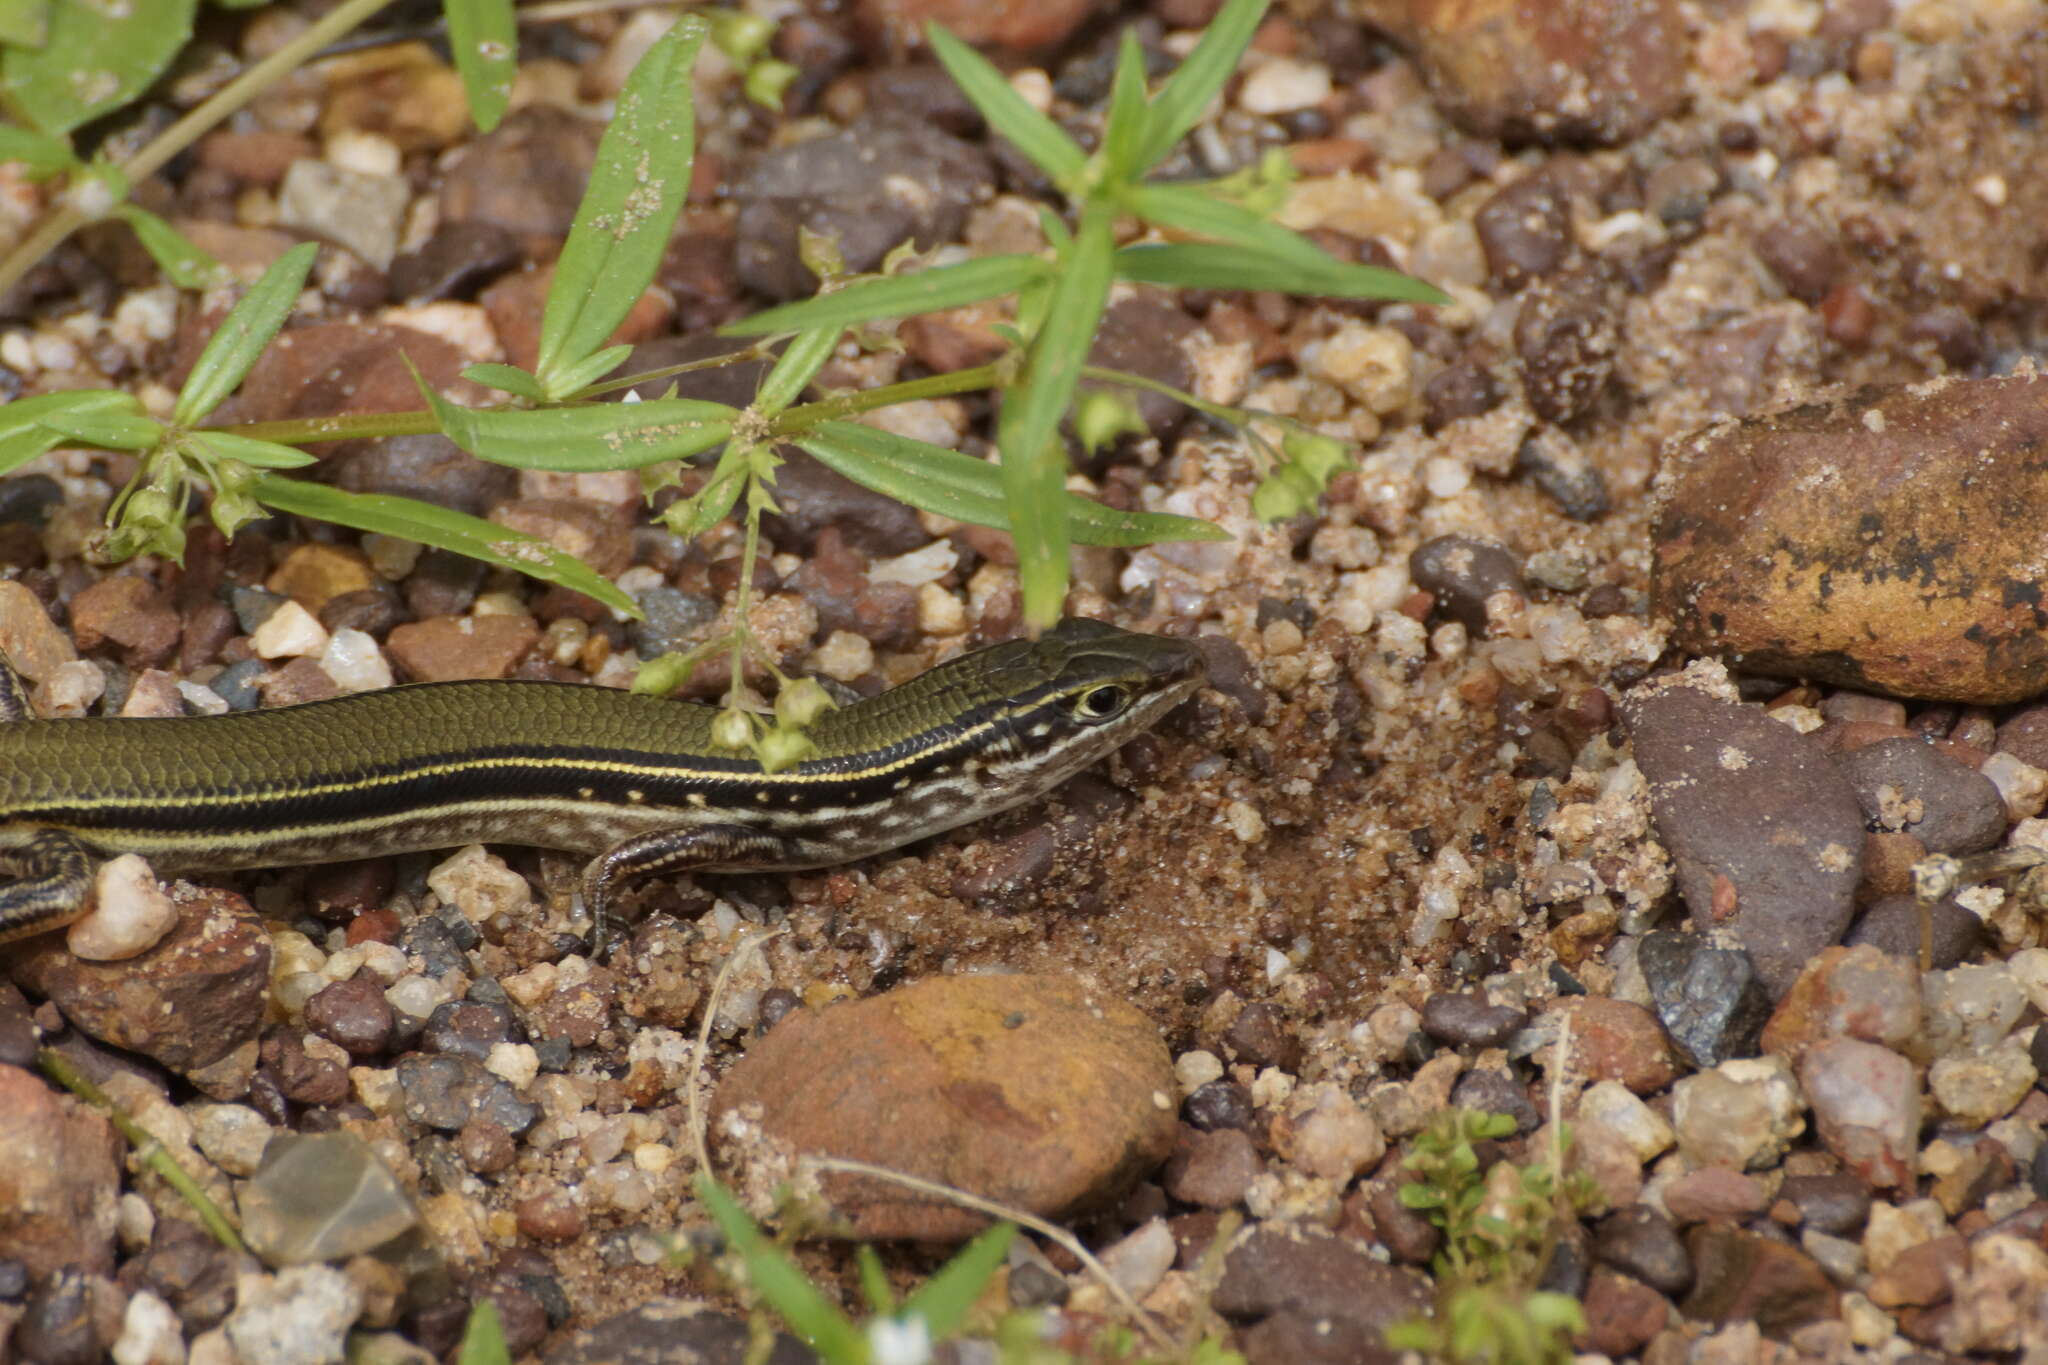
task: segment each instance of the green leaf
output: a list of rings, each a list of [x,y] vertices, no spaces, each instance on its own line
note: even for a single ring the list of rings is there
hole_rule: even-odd
[[[238,461],[253,468],[287,469],[298,468],[317,463],[316,457],[292,446],[246,437],[229,431],[214,430],[189,432],[184,440],[197,445],[211,456]]]
[[[499,389],[516,397],[535,402],[545,401],[538,380],[528,372],[514,365],[493,363],[470,365],[461,372],[463,377],[483,386]]]
[[[1013,293],[1051,278],[1053,265],[1034,256],[1005,253],[903,275],[866,279],[829,294],[771,308],[721,327],[721,334],[737,336],[762,335],[829,326],[844,327],[881,319],[898,318],[956,307]]]
[[[214,287],[230,277],[219,261],[189,240],[167,221],[131,203],[121,203],[113,212],[131,227],[141,244],[170,281],[181,289],[202,290]]]
[[[47,394],[0,404],[0,437],[36,427],[52,416],[75,411],[140,411],[135,396],[122,391],[106,389],[76,389]]]
[[[870,1243],[862,1243],[856,1249],[857,1266],[863,1296],[872,1312],[886,1316],[895,1313],[895,1299],[886,1271]]]
[[[79,164],[67,141],[12,124],[0,124],[0,162],[14,162],[23,164],[30,180],[40,180],[75,167]]]
[[[1069,404],[1107,302],[1114,248],[1111,207],[1095,200],[1084,207],[1070,255],[1062,261],[1042,325],[1028,349],[1022,375],[1004,395],[997,425],[997,439],[1019,565],[1025,619],[1040,628],[1052,625],[1060,613],[1068,578],[1066,521],[1059,513],[1067,463],[1057,427]]]
[[[574,364],[565,365],[553,378],[553,387],[544,391],[547,398],[559,401],[582,395],[585,390],[617,369],[632,352],[633,347],[627,343],[602,348]]]
[[[696,1185],[698,1196],[744,1263],[751,1283],[799,1337],[830,1362],[859,1362],[867,1360],[866,1341],[856,1326],[789,1260],[768,1242],[752,1220],[723,1187],[707,1176],[701,1176]]]
[[[770,417],[782,411],[798,398],[834,352],[843,329],[837,325],[810,328],[796,336],[779,357],[757,391],[752,410],[764,417]]]
[[[1011,525],[1000,471],[987,461],[854,422],[828,421],[792,439],[794,443],[852,481],[938,516],[1008,531]],[[1133,547],[1162,542],[1228,540],[1229,533],[1209,522],[1167,514],[1120,511],[1063,490],[1068,532],[1074,542],[1098,546]]]
[[[509,1349],[504,1338],[501,1321],[493,1300],[486,1296],[475,1301],[468,1317],[457,1357],[457,1365],[511,1365]]]
[[[1147,129],[1145,56],[1134,31],[1128,26],[1122,34],[1103,133],[1102,156],[1106,174],[1112,181],[1136,181],[1146,168],[1136,160]]]
[[[1137,149],[1135,175],[1156,165],[1170,153],[1181,138],[1192,129],[1235,70],[1266,12],[1268,0],[1229,0],[1210,22],[1197,46],[1162,87],[1149,106],[1146,132]]]
[[[0,93],[10,110],[45,133],[58,136],[132,101],[160,76],[190,39],[196,0],[149,0],[145,3],[108,4],[90,0],[51,0],[46,40],[40,48],[8,47],[0,57]]]
[[[487,133],[496,127],[506,111],[516,71],[517,33],[512,0],[443,0],[451,54],[465,90],[472,118],[480,130]]]
[[[994,66],[973,49],[937,25],[927,23],[926,36],[935,56],[988,123],[989,127],[1011,141],[1023,155],[1063,188],[1078,180],[1088,159],[1078,144],[1046,116],[1027,102]]]
[[[174,408],[173,421],[179,425],[194,425],[232,392],[289,316],[318,253],[318,245],[307,241],[289,249],[271,265],[231,311],[202,352],[185,383]]]
[[[74,410],[53,415],[43,419],[43,425],[72,441],[112,449],[138,451],[151,449],[161,440],[164,430],[162,424],[142,414],[138,402],[131,411],[108,410]]]
[[[934,1341],[944,1340],[959,1328],[971,1307],[1002,1263],[1018,1229],[1011,1223],[999,1223],[979,1235],[903,1302],[899,1316],[923,1315]]]
[[[249,492],[263,503],[277,510],[360,530],[389,535],[448,550],[585,594],[637,620],[643,614],[632,598],[580,560],[526,533],[438,506],[398,496],[353,493],[317,483],[261,473],[252,481]]]
[[[568,238],[557,263],[543,315],[536,375],[551,398],[575,391],[560,378],[607,341],[653,277],[689,188],[694,150],[694,105],[691,75],[706,29],[702,19],[686,14],[638,62],[617,99],[615,116],[601,139],[593,171]]]
[[[47,42],[50,0],[0,0],[0,44],[39,49]],[[0,160],[15,159],[0,152]]]
[[[1117,251],[1114,264],[1118,279],[1183,287],[1264,290],[1330,297],[1371,298],[1438,304],[1449,302],[1448,296],[1419,279],[1386,268],[1343,263],[1325,255],[1319,263],[1279,257],[1243,247],[1204,243],[1130,245]]]
[[[634,468],[695,455],[726,442],[738,413],[729,406],[702,400],[662,399],[631,403],[602,403],[536,410],[470,409],[442,398],[422,382],[420,388],[447,437],[479,458],[516,467],[575,472]]]
[[[63,442],[64,436],[38,423],[0,434],[0,475],[5,475],[35,459]]]

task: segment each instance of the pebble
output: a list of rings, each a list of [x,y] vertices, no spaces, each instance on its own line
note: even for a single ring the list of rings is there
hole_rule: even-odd
[[[1923,976],[1925,1035],[1916,1042],[1920,1051],[1938,1058],[1985,1052],[2003,1042],[2017,1024],[2029,1000],[2017,976],[2002,963],[1978,967],[1962,967]]]
[[[1661,1188],[1661,1202],[1673,1220],[1683,1225],[1712,1220],[1740,1221],[1763,1211],[1770,1203],[1765,1184],[1756,1178],[1724,1167],[1706,1167],[1680,1175]]]
[[[1568,269],[1536,282],[1524,293],[1514,328],[1514,343],[1525,395],[1536,416],[1550,423],[1570,423],[1588,412],[1608,385],[1619,346],[1619,330],[1606,285],[1597,271]]]
[[[1919,1037],[1924,1022],[1918,969],[1909,961],[1863,945],[1829,948],[1813,959],[1782,999],[1762,1034],[1763,1050],[1796,1059],[1808,1045],[1839,1037],[1853,1038],[1900,1050]]]
[[[478,289],[520,262],[520,241],[510,230],[491,221],[467,219],[443,222],[419,248],[395,256],[388,276],[393,296],[415,305],[442,299],[473,297]]]
[[[1882,1188],[1912,1186],[1922,1113],[1919,1077],[1906,1057],[1872,1042],[1846,1037],[1816,1043],[1807,1049],[1798,1066],[1801,1082],[1813,1111],[1821,1143],[1867,1184]]]
[[[539,640],[541,632],[531,618],[521,615],[450,616],[440,615],[394,627],[387,640],[387,651],[392,661],[410,681],[427,682],[506,677]]]
[[[107,1120],[79,1101],[56,1092],[33,1073],[13,1065],[0,1065],[0,1151],[0,1242],[6,1260],[23,1266],[37,1279],[70,1265],[98,1275],[112,1269],[124,1145]]]
[[[308,1026],[355,1057],[373,1057],[385,1051],[393,1033],[394,1015],[380,982],[366,973],[329,984],[312,995],[304,1004],[303,1015]]]
[[[1241,1204],[1252,1182],[1266,1171],[1265,1164],[1248,1135],[1238,1128],[1221,1128],[1211,1131],[1189,1128],[1183,1131],[1161,1180],[1166,1193],[1180,1202],[1205,1208],[1224,1209]]]
[[[182,630],[181,619],[170,599],[147,579],[130,574],[122,574],[91,584],[74,595],[70,604],[72,631],[79,648],[93,651],[111,643],[120,646],[122,663],[133,669],[161,666],[174,656]]]
[[[178,1316],[161,1297],[145,1289],[130,1296],[123,1314],[120,1333],[109,1350],[109,1358],[117,1365],[182,1365],[186,1358],[184,1334]]]
[[[1516,180],[1496,191],[1474,214],[1473,223],[1494,282],[1504,290],[1516,290],[1561,268],[1573,252],[1572,214],[1569,194],[1557,178],[1539,171]]]
[[[234,1177],[253,1176],[259,1168],[267,1145],[274,1133],[271,1124],[252,1108],[241,1104],[204,1104],[190,1107],[187,1111],[192,1120],[194,1144],[217,1166]]]
[[[1582,1349],[1615,1358],[1630,1357],[1639,1352],[1665,1329],[1673,1310],[1667,1299],[1651,1287],[1629,1276],[1602,1269],[1591,1274],[1581,1302],[1586,1329],[1574,1342]]]
[[[1850,786],[1815,739],[1772,721],[1762,710],[1719,698],[1698,685],[1719,674],[1713,665],[1695,665],[1675,680],[1630,695],[1622,705],[1638,765],[1648,781],[1657,833],[1676,861],[1679,887],[1699,930],[1732,929],[1772,997],[1784,993],[1810,958],[1838,940],[1852,915],[1864,834],[1862,811]]]
[[[426,875],[426,886],[447,905],[452,905],[474,924],[504,917],[515,919],[532,912],[532,887],[500,857],[479,843],[472,843],[436,864]]]
[[[540,1106],[519,1097],[516,1089],[481,1065],[462,1056],[410,1054],[398,1060],[396,1078],[407,1119],[446,1132],[457,1132],[468,1122],[479,1119],[490,1122],[516,1136],[524,1133],[541,1119]]]
[[[1153,1218],[1118,1241],[1103,1249],[1100,1258],[1110,1277],[1134,1298],[1142,1298],[1156,1288],[1176,1259],[1177,1246],[1163,1218]]]
[[[443,223],[478,224],[503,231],[521,242],[528,255],[543,259],[554,254],[552,248],[569,230],[594,160],[600,126],[554,105],[537,103],[512,112],[494,131],[472,141],[444,176],[441,193]]]
[[[1255,1108],[1250,1091],[1241,1083],[1228,1079],[1217,1079],[1202,1084],[1189,1094],[1183,1108],[1187,1121],[1195,1129],[1206,1132],[1224,1129],[1249,1129],[1255,1121]]]
[[[1639,1164],[1647,1164],[1672,1146],[1676,1139],[1670,1123],[1618,1081],[1604,1080],[1589,1086],[1579,1099],[1578,1122],[1581,1127],[1597,1127],[1618,1137],[1636,1157]]]
[[[1428,1283],[1418,1271],[1375,1260],[1349,1241],[1308,1225],[1264,1222],[1250,1229],[1230,1250],[1212,1299],[1212,1308],[1232,1319],[1290,1319],[1306,1328],[1310,1338],[1328,1333],[1318,1323],[1348,1324],[1367,1341],[1377,1343],[1387,1326],[1428,1310]]]
[[[1078,1205],[1106,1202],[1167,1157],[1173,1145],[1175,1084],[1170,1057],[1151,1022],[1117,999],[1071,978],[1027,975],[935,977],[864,1000],[792,1014],[754,1044],[723,1080],[715,1097],[714,1131],[758,1111],[761,1130],[797,1149],[882,1163],[1050,1216]],[[827,1198],[862,1236],[949,1240],[973,1234],[984,1219],[863,1178],[827,1176]]]
[[[1929,1093],[1945,1113],[1967,1126],[1980,1127],[2012,1112],[2034,1087],[2039,1075],[2025,1047],[2014,1044],[2001,1046],[1976,1055],[1938,1058],[1928,1070]]]
[[[1616,1211],[1600,1223],[1593,1238],[1593,1255],[1598,1262],[1629,1275],[1671,1296],[1682,1295],[1693,1283],[1693,1268],[1687,1250],[1671,1220],[1649,1205],[1637,1204]]]
[[[1410,555],[1409,570],[1416,586],[1434,595],[1438,605],[1473,631],[1483,633],[1488,629],[1487,602],[1495,593],[1510,592],[1525,598],[1528,591],[1517,557],[1499,545],[1462,536],[1447,534],[1424,542]]]
[[[75,957],[89,961],[116,961],[135,957],[158,944],[177,922],[180,912],[158,884],[144,858],[127,853],[102,863],[95,873],[91,911],[67,927],[66,946]]]
[[[798,258],[798,227],[835,237],[848,271],[871,271],[889,250],[910,239],[922,250],[957,238],[969,208],[993,185],[994,169],[980,149],[922,121],[868,116],[837,132],[771,150],[736,179],[731,194],[738,206],[736,265],[742,284],[778,302],[810,294],[818,281]]]
[[[1904,738],[1879,741],[1838,757],[1868,817],[1875,825],[1914,834],[1930,853],[1967,854],[1990,848],[2005,834],[2007,823],[2004,801],[1998,789],[1977,771],[1924,742]]]
[[[396,254],[403,218],[412,193],[406,180],[398,174],[368,174],[316,159],[296,160],[286,172],[277,194],[277,223],[283,227],[301,230],[341,244],[379,272],[387,269]]]
[[[1770,1000],[1746,952],[1715,946],[1703,935],[1659,930],[1643,936],[1636,955],[1658,1016],[1680,1051],[1697,1066],[1711,1066],[1729,1058],[1751,1054],[1770,1011]]]
[[[361,1292],[346,1274],[329,1266],[308,1264],[287,1268],[273,1278],[251,1278],[239,1290],[239,1303],[223,1325],[239,1365],[339,1365],[345,1358],[346,1334],[362,1311]]]
[[[1673,1089],[1673,1122],[1679,1149],[1694,1165],[1722,1165],[1738,1170],[1767,1168],[1784,1155],[1792,1140],[1804,1132],[1803,1106],[1789,1066],[1779,1058],[1732,1060],[1678,1081]]]
[[[1252,114],[1271,116],[1314,107],[1330,97],[1332,89],[1331,72],[1325,64],[1273,56],[1253,68],[1241,84],[1236,101],[1240,108]]]
[[[1458,1047],[1485,1048],[1501,1046],[1527,1023],[1527,1012],[1511,1006],[1489,1002],[1482,993],[1437,993],[1425,1001],[1421,1014],[1423,1031],[1438,1041]]]
[[[392,686],[395,680],[389,664],[372,636],[359,629],[344,627],[334,630],[326,647],[319,656],[320,668],[342,691],[350,693],[379,690]]]
[[[69,634],[56,626],[35,594],[23,582],[0,579],[0,649],[22,676],[32,684],[44,682],[60,665],[76,660],[77,654]]]
[[[1706,1223],[1691,1230],[1686,1242],[1695,1270],[1694,1287],[1680,1307],[1687,1318],[1710,1323],[1754,1323],[1759,1330],[1779,1336],[1804,1325],[1838,1316],[1838,1293],[1820,1264],[1803,1251],[1776,1239],[1721,1224]]]
[[[1916,899],[1910,893],[1885,896],[1871,902],[1845,936],[1844,943],[1849,946],[1869,946],[1917,965],[1921,943],[1921,913]],[[1974,913],[1950,898],[1932,904],[1933,939],[1931,967],[1943,971],[1965,962],[1983,946],[1986,937],[1984,922]]]
[[[1287,1109],[1271,1123],[1270,1137],[1279,1156],[1307,1174],[1345,1184],[1361,1171],[1376,1165],[1386,1150],[1386,1142],[1374,1119],[1339,1086],[1317,1085],[1299,1090],[1291,1097]]]
[[[1996,704],[2027,699],[2048,689],[2048,649],[2040,648],[2043,624],[2029,605],[2038,530],[2022,511],[2048,496],[2048,472],[2018,455],[2048,437],[2048,407],[2038,399],[2048,375],[1946,380],[1864,394],[1711,430],[1674,447],[1669,495],[1657,525],[1651,609],[1675,623],[1673,644],[1689,652],[1732,656],[1748,671],[1829,681],[1909,698]],[[1982,589],[2002,582],[2016,585],[2014,595]]]
[[[1604,0],[1539,0],[1502,9],[1474,8],[1447,0],[1365,0],[1356,15],[1415,52],[1432,95],[1448,119],[1478,138],[1548,143],[1627,142],[1678,110],[1685,98],[1689,45],[1679,6],[1666,0],[1627,5]]]
[[[1551,1006],[1544,1020],[1549,1035],[1555,1037],[1561,1023],[1570,1027],[1571,1051],[1568,1076],[1592,1081],[1614,1080],[1636,1095],[1651,1095],[1663,1091],[1677,1077],[1678,1069],[1671,1045],[1656,1017],[1642,1005],[1614,998],[1588,995],[1564,998]]]
[[[288,600],[278,605],[251,635],[251,646],[259,657],[267,659],[288,658],[319,654],[329,643],[329,635],[313,615],[297,602]]]
[[[1793,1205],[1802,1223],[1809,1229],[1833,1236],[1848,1236],[1860,1233],[1872,1209],[1871,1185],[1859,1177],[1840,1173],[1819,1175],[1787,1174],[1779,1185],[1779,1196]]]

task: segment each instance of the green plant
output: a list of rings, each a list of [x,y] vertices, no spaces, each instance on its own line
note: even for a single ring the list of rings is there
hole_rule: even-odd
[[[1041,626],[1057,616],[1065,592],[1069,542],[1115,546],[1225,537],[1220,527],[1188,518],[1112,509],[1064,490],[1066,458],[1058,430],[1081,381],[1173,393],[1143,379],[1085,365],[1086,352],[1114,280],[1434,301],[1433,288],[1389,270],[1340,263],[1265,217],[1286,178],[1276,166],[1215,183],[1160,185],[1142,179],[1192,127],[1237,64],[1268,0],[1229,0],[1182,68],[1148,98],[1137,42],[1126,34],[1100,149],[1091,156],[1018,96],[988,63],[937,29],[930,38],[942,61],[992,123],[1049,173],[1071,204],[1074,228],[1047,213],[1048,255],[1002,255],[913,272],[903,250],[877,276],[845,280],[831,242],[806,241],[805,258],[826,283],[819,297],[763,312],[727,330],[762,338],[750,353],[775,359],[746,407],[667,395],[632,404],[596,400],[676,371],[606,379],[628,351],[606,343],[651,279],[684,201],[695,147],[690,72],[711,25],[687,14],[645,54],[625,85],[549,289],[535,366],[473,365],[466,376],[512,396],[503,406],[469,409],[421,386],[425,410],[220,427],[203,425],[212,407],[233,390],[286,318],[312,260],[304,247],[279,260],[232,313],[164,422],[144,412],[134,396],[103,389],[57,394],[0,407],[0,475],[62,442],[134,453],[137,473],[111,507],[104,556],[181,552],[185,501],[195,488],[211,491],[213,520],[227,532],[268,508],[443,547],[580,590],[631,616],[636,605],[583,564],[503,528],[404,499],[351,494],[277,473],[307,460],[293,447],[332,439],[440,432],[480,458],[509,466],[570,472],[638,469],[649,496],[682,483],[689,463],[716,452],[707,478],[661,514],[669,529],[693,537],[736,515],[744,530],[740,583],[728,633],[687,654],[653,662],[642,684],[668,691],[712,648],[730,651],[732,680],[722,732],[775,768],[803,756],[802,714],[816,709],[801,693],[771,722],[753,716],[741,691],[751,647],[747,612],[761,518],[773,510],[778,444],[796,445],[853,480],[938,515],[1013,533],[1028,617]],[[1014,351],[992,365],[800,402],[849,329],[862,340],[883,320],[1015,294]],[[1172,395],[1245,432],[1267,464],[1253,507],[1270,518],[1305,510],[1351,455],[1342,443],[1283,421]],[[1000,390],[999,465],[880,430],[854,419],[893,404],[990,388]],[[1103,440],[1126,419],[1115,402],[1089,398],[1076,419],[1086,439]],[[1115,246],[1110,222],[1128,216],[1189,239]],[[758,50],[759,32],[727,22],[728,40]],[[368,10],[370,0],[347,0],[331,16]]]
[[[1548,1160],[1521,1167],[1501,1160],[1483,1172],[1475,1143],[1509,1137],[1517,1126],[1511,1116],[1454,1108],[1436,1115],[1402,1164],[1418,1178],[1400,1188],[1401,1203],[1420,1212],[1443,1232],[1443,1245],[1434,1262],[1438,1301],[1434,1317],[1398,1325],[1387,1334],[1390,1347],[1420,1351],[1438,1360],[1493,1365],[1554,1365],[1571,1357],[1571,1337],[1585,1326],[1575,1299],[1535,1288],[1555,1245],[1559,1225],[1592,1197],[1581,1177],[1560,1177],[1567,1138],[1560,1129]]]

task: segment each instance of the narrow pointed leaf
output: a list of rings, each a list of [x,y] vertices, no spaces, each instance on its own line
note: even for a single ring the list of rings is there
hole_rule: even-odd
[[[482,459],[516,467],[578,472],[634,468],[695,455],[725,442],[738,411],[726,405],[702,400],[663,399],[634,403],[601,403],[533,410],[467,408],[445,399],[421,381],[419,388],[448,439]]]
[[[1109,205],[1091,201],[1084,210],[1072,246],[1053,287],[1044,322],[1030,345],[1022,376],[1004,395],[997,428],[1004,482],[1019,561],[1025,619],[1039,627],[1051,626],[1059,613],[1068,579],[1066,522],[1060,511],[1067,462],[1058,431],[1107,302],[1114,248]]]
[[[962,1325],[970,1309],[1003,1260],[1018,1230],[1014,1224],[1000,1223],[980,1234],[904,1301],[899,1315],[922,1315],[934,1340],[944,1340]]]
[[[507,108],[516,71],[517,34],[512,0],[444,0],[443,11],[447,22],[450,51],[465,90],[472,119],[480,130],[487,133],[497,126]]]
[[[635,602],[615,585],[580,560],[529,534],[435,505],[397,496],[353,493],[317,483],[271,474],[258,474],[249,488],[250,495],[277,510],[366,531],[389,535],[448,550],[584,594],[636,619],[643,615]]]
[[[1127,27],[1122,35],[1103,134],[1103,159],[1109,178],[1120,181],[1136,181],[1146,168],[1137,159],[1147,130],[1148,112],[1145,100],[1145,56],[1133,30]]]
[[[229,278],[229,273],[219,261],[192,242],[165,220],[131,203],[124,203],[115,208],[115,214],[129,225],[145,249],[171,282],[182,289],[199,290],[211,288]]]
[[[1086,154],[1063,130],[1025,100],[993,65],[975,50],[935,24],[927,24],[926,34],[935,56],[992,128],[1008,138],[1026,158],[1063,186],[1077,178],[1086,164]]]
[[[532,402],[542,401],[544,396],[536,379],[528,372],[514,365],[495,363],[482,363],[469,366],[461,372],[463,377],[483,386],[494,388]]]
[[[65,439],[60,433],[38,424],[34,424],[0,434],[0,475],[5,475],[37,458],[62,443]]]
[[[632,345],[621,344],[602,348],[574,364],[565,364],[544,387],[544,397],[559,401],[577,396],[618,368],[632,352]]]
[[[1122,280],[1194,288],[1266,290],[1322,297],[1373,298],[1436,304],[1448,303],[1448,296],[1420,279],[1387,268],[1346,263],[1327,256],[1317,264],[1294,258],[1281,259],[1255,249],[1212,243],[1137,244],[1119,249],[1114,260],[1116,277]]]
[[[555,271],[544,312],[535,374],[552,397],[572,391],[556,382],[560,374],[603,346],[653,277],[687,193],[694,154],[694,106],[691,73],[706,31],[702,19],[686,14],[640,59],[619,95],[615,116],[601,139],[590,181]]]
[[[287,469],[304,467],[316,463],[316,457],[291,446],[242,436],[232,432],[215,430],[189,433],[184,439],[198,444],[216,457],[236,460],[253,468]]]
[[[1008,531],[1010,522],[1000,470],[984,460],[853,422],[827,421],[793,441],[844,477],[925,511],[951,519]],[[1074,542],[1098,546],[1131,547],[1171,541],[1228,540],[1230,534],[1210,522],[1168,514],[1122,511],[1070,492],[1063,492],[1068,533]]]
[[[75,410],[54,414],[44,419],[43,425],[72,441],[114,449],[136,451],[148,450],[160,441],[164,429],[160,423],[141,414],[137,411],[100,410]]]
[[[1146,134],[1137,148],[1136,175],[1158,164],[1195,125],[1235,70],[1267,10],[1267,0],[1229,0],[1212,20],[1194,50],[1160,89],[1149,106]]]
[[[289,316],[317,255],[318,245],[307,241],[289,249],[271,265],[231,311],[205,347],[187,379],[174,407],[173,422],[181,426],[196,424],[233,391]]]
[[[721,334],[737,336],[762,335],[828,326],[844,327],[882,319],[899,318],[956,307],[1017,292],[1051,277],[1052,265],[1034,256],[1006,253],[907,274],[864,280],[829,294],[771,308],[723,326]]]
[[[809,329],[795,337],[779,357],[757,392],[752,409],[763,417],[773,417],[799,398],[835,350],[843,329],[830,325]]]

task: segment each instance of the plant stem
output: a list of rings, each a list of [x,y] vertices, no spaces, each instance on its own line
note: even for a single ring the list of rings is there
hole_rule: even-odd
[[[261,90],[299,66],[339,36],[360,25],[391,0],[345,0],[295,38],[249,68],[116,167],[132,184],[147,177],[254,98]],[[66,196],[0,264],[0,293],[4,293],[62,241],[91,220]]]
[[[212,1237],[230,1250],[240,1252],[245,1249],[232,1222],[152,1134],[140,1126],[94,1083],[55,1050],[44,1047],[37,1052],[37,1064],[41,1070],[80,1099],[104,1113],[117,1130],[136,1151],[138,1158],[154,1171],[193,1208]]]
[[[244,437],[290,445],[299,445],[338,440],[438,433],[442,429],[433,414],[425,409],[390,413],[359,413],[307,419],[294,419],[199,428],[200,432],[217,430]]]

